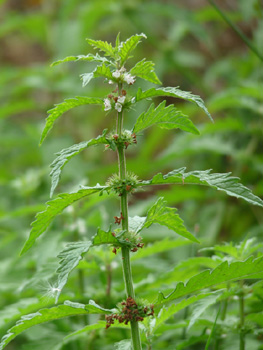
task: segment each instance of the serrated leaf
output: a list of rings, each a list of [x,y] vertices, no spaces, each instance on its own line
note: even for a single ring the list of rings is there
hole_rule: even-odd
[[[59,104],[58,104],[52,109],[48,111],[49,115],[46,119],[46,124],[42,133],[40,141],[40,146],[48,134],[48,133],[52,128],[54,123],[61,115],[69,110],[78,106],[92,104],[99,105],[103,104],[103,100],[99,98],[85,97],[76,97],[74,98],[67,99],[63,102]]]
[[[142,34],[137,34],[129,38],[124,42],[121,43],[118,49],[118,54],[121,59],[121,67],[125,62],[128,58],[129,58],[131,53],[141,41],[142,38],[147,38],[145,34],[141,33]]]
[[[224,174],[217,173],[211,174],[211,170],[199,171],[193,171],[188,173],[184,173],[186,168],[179,168],[165,175],[160,174],[155,175],[151,180],[139,182],[139,186],[147,185],[162,184],[179,184],[183,185],[188,184],[202,185],[211,187],[224,192],[231,196],[238,198],[241,198],[252,204],[257,205],[263,207],[263,200],[253,194],[250,189],[239,183],[239,178],[235,177],[230,177],[231,173],[222,173]]]
[[[58,156],[51,164],[52,171],[50,172],[51,180],[51,186],[50,197],[52,197],[55,189],[60,179],[61,173],[63,168],[68,162],[71,158],[79,154],[80,152],[89,147],[98,144],[107,144],[108,142],[106,138],[107,129],[105,129],[102,134],[97,137],[97,138],[82,142],[78,144],[76,144],[68,148],[64,149],[57,153],[55,154]]]
[[[91,187],[83,189],[76,192],[60,194],[58,197],[53,200],[48,202],[45,211],[41,212],[36,215],[36,220],[32,224],[32,229],[30,235],[25,244],[21,252],[21,255],[28,251],[34,244],[36,240],[40,235],[46,231],[48,227],[55,217],[61,213],[65,208],[77,201],[90,195],[98,192],[105,189],[107,187],[99,186]]]
[[[189,232],[188,232],[184,225],[184,223],[177,213],[177,209],[173,208],[166,207],[167,202],[161,196],[157,201],[149,210],[147,216],[144,227],[149,228],[153,223],[157,223],[161,225],[165,226],[177,233],[177,234],[197,243],[201,243]]]
[[[165,88],[157,88],[159,89],[154,88],[148,89],[150,90],[143,91],[139,88],[136,96],[136,100],[137,102],[143,99],[155,97],[160,96],[170,96],[172,97],[179,98],[193,102],[201,108],[207,115],[210,119],[212,121],[213,121],[212,117],[208,111],[204,104],[204,102],[200,96],[192,94],[192,93],[185,91],[180,90],[178,87],[167,87]]]
[[[158,78],[154,70],[154,66],[155,64],[151,61],[147,61],[144,59],[139,62],[130,70],[130,74],[156,84],[161,84],[161,82]]]
[[[195,295],[186,299],[184,299],[178,303],[170,306],[168,308],[164,307],[161,309],[158,315],[155,319],[153,326],[152,332],[155,333],[159,327],[171,317],[178,312],[184,309],[190,305],[194,303],[199,302],[198,301],[208,297],[213,294],[212,292],[208,292],[203,294]]]
[[[50,65],[52,67],[66,62],[87,61],[103,62],[112,63],[106,57],[102,57],[98,54],[94,55],[93,54],[90,54],[86,55],[81,55],[73,56],[69,56],[61,60],[58,60],[54,62]]]
[[[105,53],[105,56],[109,56],[113,58],[115,58],[115,53],[114,49],[111,44],[105,41],[98,40],[86,39],[89,44],[94,47]]]
[[[180,111],[172,105],[165,107],[166,101],[164,101],[155,108],[153,103],[147,111],[142,113],[138,118],[133,128],[133,132],[137,133],[154,125],[156,125],[162,128],[169,129],[173,129],[178,128],[191,133],[199,135],[200,134],[198,130],[194,125],[190,119]]]
[[[80,315],[91,314],[107,314],[112,313],[112,310],[104,309],[99,306],[92,300],[87,305],[65,301],[63,305],[59,305],[59,306],[48,309],[40,309],[38,312],[24,316],[17,322],[15,326],[11,328],[8,332],[2,339],[0,345],[0,350],[4,349],[7,344],[18,335],[24,331],[36,325],[55,320],[67,317]]]
[[[224,262],[218,266],[213,270],[206,270],[194,276],[186,283],[179,282],[173,292],[166,296],[162,293],[160,293],[156,304],[162,304],[169,301],[175,300],[186,295],[197,292],[203,289],[208,288],[220,284],[232,281],[243,279],[252,278],[258,273],[263,273],[263,258],[261,257],[253,260],[252,257],[243,262],[234,262],[228,265],[228,262]]]
[[[82,255],[88,251],[92,245],[92,241],[87,241],[85,242],[74,242],[68,243],[64,249],[59,253],[58,258],[60,259],[58,268],[56,272],[58,275],[58,279],[57,288],[58,290],[56,294],[56,304],[63,288],[67,282],[70,272],[77,266],[82,258]]]

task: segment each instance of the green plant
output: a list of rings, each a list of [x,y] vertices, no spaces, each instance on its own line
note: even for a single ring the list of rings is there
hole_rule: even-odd
[[[65,300],[64,304],[49,308],[41,309],[37,312],[24,317],[4,336],[0,345],[0,349],[4,348],[14,337],[32,326],[57,319],[73,316],[86,316],[90,314],[105,315],[107,321],[92,325],[87,325],[79,332],[111,326],[130,327],[132,340],[122,340],[117,344],[118,349],[142,349],[141,340],[151,349],[155,338],[164,322],[173,315],[193,304],[198,305],[187,327],[192,327],[198,317],[205,309],[219,301],[225,300],[229,295],[221,290],[213,291],[214,286],[228,284],[236,280],[242,281],[248,278],[257,278],[263,271],[263,256],[240,261],[227,262],[223,260],[213,265],[213,261],[208,259],[210,264],[214,269],[188,275],[188,283],[180,283],[154,295],[148,290],[141,299],[135,295],[131,267],[130,255],[144,248],[141,232],[154,224],[160,224],[192,242],[199,243],[198,239],[187,230],[176,209],[168,207],[166,201],[161,196],[149,209],[146,216],[129,217],[128,209],[128,196],[142,188],[157,185],[182,185],[193,184],[207,186],[224,192],[231,196],[243,199],[252,204],[263,206],[263,201],[229,174],[213,174],[210,170],[186,172],[184,167],[174,170],[164,175],[159,173],[149,180],[139,180],[135,174],[126,170],[126,149],[137,143],[137,137],[146,129],[154,125],[166,129],[178,129],[198,135],[199,131],[190,119],[172,104],[166,105],[164,100],[157,107],[153,104],[137,118],[131,130],[124,129],[126,112],[134,108],[140,101],[155,97],[170,97],[183,99],[194,103],[199,107],[212,119],[201,98],[197,96],[174,87],[158,88],[131,90],[138,77],[155,84],[161,84],[154,71],[154,64],[144,59],[128,70],[125,66],[132,52],[146,35],[140,34],[131,37],[122,43],[117,36],[115,48],[112,44],[102,41],[88,40],[89,44],[104,52],[104,56],[89,54],[85,56],[71,56],[56,62],[53,65],[71,61],[87,61],[100,63],[91,73],[81,74],[84,87],[94,78],[103,77],[107,83],[113,86],[110,94],[106,98],[88,97],[77,97],[65,100],[50,111],[40,142],[42,143],[55,122],[64,112],[81,105],[101,105],[105,111],[113,112],[116,116],[116,129],[110,132],[106,129],[97,138],[79,143],[61,151],[51,165],[51,197],[57,185],[62,169],[70,159],[92,145],[104,144],[106,150],[118,152],[118,174],[112,175],[103,187],[98,184],[93,187],[82,186],[81,190],[62,194],[47,203],[45,210],[37,214],[29,237],[22,251],[22,255],[31,248],[39,236],[45,232],[55,217],[72,204],[94,194],[106,196],[112,192],[120,198],[120,211],[114,217],[114,224],[121,226],[104,230],[99,228],[91,240],[77,241],[68,243],[58,256],[59,262],[57,283],[50,289],[58,301],[71,272],[75,269],[84,255],[94,246],[109,245],[115,255],[121,249],[123,274],[126,294],[126,298],[118,304],[117,308],[109,309],[100,306],[91,299],[87,305]],[[243,288],[239,295],[240,305],[240,345],[240,349],[244,349],[245,340],[244,331],[244,303]],[[180,298],[184,298],[175,305],[174,301]],[[215,321],[212,334],[217,330]],[[185,297],[194,293],[199,293],[186,299]],[[138,324],[142,324],[141,333]],[[119,321],[115,326],[114,321]]]

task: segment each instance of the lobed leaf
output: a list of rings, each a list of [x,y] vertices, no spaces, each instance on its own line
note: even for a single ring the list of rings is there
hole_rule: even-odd
[[[200,96],[196,95],[193,94],[189,92],[183,91],[176,87],[168,87],[164,88],[152,88],[143,92],[141,89],[138,89],[136,96],[136,100],[137,102],[144,99],[149,98],[160,96],[170,96],[172,97],[184,99],[193,102],[201,108],[207,115],[209,117],[211,121],[213,121],[212,117],[208,111],[204,104],[204,102]]]
[[[40,141],[40,146],[48,134],[48,133],[52,128],[54,123],[61,115],[69,110],[78,106],[91,104],[95,104],[98,105],[103,104],[103,99],[98,98],[86,97],[76,97],[74,98],[67,99],[63,102],[59,104],[58,104],[52,109],[48,111],[49,115],[46,119],[46,124],[42,133]]]
[[[76,192],[60,194],[57,198],[53,200],[48,202],[45,210],[41,212],[36,215],[36,220],[32,224],[32,229],[30,235],[25,244],[21,252],[21,255],[28,251],[34,244],[36,240],[40,235],[46,231],[53,219],[63,211],[67,207],[77,201],[94,193],[96,193],[106,188],[99,185],[95,187],[87,187]]]
[[[54,62],[50,65],[52,67],[58,65],[62,63],[69,62],[74,61],[72,62],[81,61],[89,61],[102,62],[112,63],[105,57],[103,57],[98,54],[94,55],[93,54],[89,54],[87,55],[81,55],[73,56],[69,56],[61,60],[58,60]]]
[[[109,228],[109,231],[104,231],[99,228],[98,227],[97,233],[93,236],[93,240],[92,241],[94,246],[98,245],[107,244],[118,244],[119,241],[118,240],[115,236],[113,236],[111,231]]]
[[[162,197],[157,200],[157,202],[148,210],[147,217],[145,222],[144,227],[149,228],[154,222],[167,227],[175,232],[179,235],[188,239],[196,243],[201,243],[189,232],[188,232],[184,225],[184,223],[177,213],[177,209],[173,208],[166,207],[167,202]]]
[[[206,270],[190,278],[186,284],[179,282],[173,292],[166,296],[161,292],[157,300],[157,304],[162,304],[169,301],[175,300],[186,295],[197,292],[203,289],[212,287],[213,286],[224,283],[237,280],[251,278],[259,273],[263,273],[263,257],[258,258],[253,260],[252,257],[243,262],[234,262],[228,265],[228,262],[224,262],[218,266],[213,270]]]
[[[42,309],[35,313],[24,316],[17,322],[15,326],[11,328],[8,332],[2,339],[0,345],[0,350],[4,349],[7,344],[18,335],[24,331],[36,325],[55,320],[67,317],[80,315],[87,314],[108,314],[113,312],[113,310],[104,309],[91,300],[87,305],[83,304],[75,303],[69,301],[65,301],[64,304],[55,307]]]
[[[60,179],[61,173],[63,168],[68,162],[71,158],[78,154],[85,149],[91,146],[98,144],[107,144],[108,142],[106,138],[107,129],[105,129],[102,134],[97,137],[97,138],[82,142],[78,144],[76,144],[68,148],[64,149],[57,153],[56,154],[58,157],[51,163],[51,167],[52,169],[50,173],[51,179],[51,186],[50,197],[52,197],[55,189]]]
[[[125,62],[128,58],[129,58],[131,53],[137,46],[140,43],[142,38],[147,38],[145,34],[141,33],[142,34],[137,34],[132,36],[126,40],[127,41],[121,43],[118,49],[118,54],[121,59],[121,67]]]
[[[154,66],[155,64],[151,61],[147,61],[144,59],[139,62],[130,70],[130,74],[136,76],[153,83],[156,84],[161,84],[161,82],[158,78],[154,70]]]
[[[105,41],[98,40],[86,39],[89,44],[94,47],[105,53],[105,56],[109,56],[113,58],[115,58],[115,51],[111,44]]]
[[[231,173],[222,173],[224,174],[217,173],[211,174],[211,170],[199,171],[193,171],[188,173],[184,173],[186,168],[180,168],[165,175],[160,174],[155,175],[151,180],[139,182],[139,186],[147,185],[162,184],[192,184],[208,186],[224,192],[231,196],[238,198],[241,198],[252,204],[257,205],[263,207],[263,200],[258,197],[252,193],[250,189],[239,183],[239,178],[235,177],[230,177]]]
[[[198,130],[194,125],[190,119],[175,107],[172,105],[165,107],[166,101],[164,101],[155,108],[153,103],[147,111],[142,113],[138,118],[133,128],[133,132],[137,133],[154,125],[156,125],[161,128],[170,129],[179,128],[185,131],[195,134],[200,134]]]
[[[57,270],[58,278],[57,288],[58,290],[56,294],[56,304],[60,294],[63,288],[67,282],[70,272],[78,265],[80,260],[82,259],[82,255],[90,249],[92,245],[92,241],[86,241],[84,242],[74,242],[68,243],[64,249],[59,253],[58,258],[60,259],[59,266]]]

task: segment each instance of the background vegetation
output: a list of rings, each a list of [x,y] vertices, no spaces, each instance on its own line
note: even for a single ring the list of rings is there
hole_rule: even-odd
[[[220,7],[250,40],[259,53],[255,54],[223,19],[209,2],[204,0],[165,1],[75,0],[52,1],[30,0],[1,0],[0,53],[0,123],[1,127],[0,150],[0,297],[0,335],[24,314],[36,311],[40,307],[54,305],[54,300],[46,297],[47,281],[51,283],[58,264],[56,257],[67,241],[92,236],[98,226],[105,230],[117,210],[118,202],[111,197],[96,197],[61,215],[28,255],[19,258],[19,253],[27,236],[35,213],[41,211],[49,197],[50,182],[48,166],[54,158],[54,153],[75,143],[95,137],[105,128],[111,128],[115,120],[91,106],[78,108],[62,117],[40,149],[38,145],[47,110],[68,97],[83,95],[92,96],[103,96],[108,93],[108,87],[98,80],[82,88],[79,75],[91,70],[86,63],[71,64],[50,68],[51,62],[69,55],[86,54],[93,51],[85,41],[85,37],[113,41],[120,31],[122,40],[136,33],[144,32],[149,39],[137,49],[137,59],[145,57],[156,62],[156,71],[164,86],[178,86],[201,96],[215,120],[214,125],[193,105],[179,101],[180,108],[199,125],[201,136],[190,135],[153,128],[147,131],[145,137],[138,137],[138,146],[127,153],[128,168],[137,173],[141,179],[150,179],[155,172],[166,172],[184,166],[190,171],[196,169],[203,170],[212,168],[214,172],[231,172],[242,179],[242,183],[251,188],[256,195],[263,197],[263,76],[262,61],[263,13],[261,0],[219,1]],[[201,246],[186,245],[154,254],[144,259],[133,258],[136,292],[143,296],[150,281],[154,281],[157,290],[169,282],[159,277],[178,266],[169,284],[186,280],[194,274],[208,267],[204,262],[183,264],[186,258],[212,254],[202,253],[198,249],[232,241],[237,245],[242,241],[251,239],[261,242],[263,227],[262,208],[202,188],[181,186],[137,193],[131,199],[131,215],[143,215],[161,194],[171,206],[176,206],[187,227],[202,241]],[[98,249],[83,260],[71,278],[60,300],[68,299],[83,302],[91,298],[105,307],[112,307],[124,296],[119,257],[106,250]],[[106,339],[102,331],[85,334],[85,343],[79,338],[73,341],[63,339],[66,335],[80,328],[87,320],[79,319],[72,322],[62,321],[36,327],[24,333],[9,345],[7,349],[81,349],[86,342],[94,349],[111,349],[113,343],[127,337],[126,330],[109,330]],[[58,192],[70,191],[82,184],[104,183],[117,168],[115,154],[103,151],[99,147],[87,150],[65,167]],[[210,327],[203,318],[187,333],[184,327],[168,332],[158,340],[155,349],[175,349],[174,336],[176,331],[178,349],[197,349],[204,348],[207,337],[206,329]],[[155,226],[144,237],[148,246],[161,239],[174,240],[173,233]],[[248,339],[248,349],[262,349],[262,336],[260,332]],[[225,349],[235,349],[238,338],[233,331],[225,340]],[[251,301],[247,311],[263,311],[262,304]],[[130,111],[127,127],[134,125],[135,112]],[[174,321],[187,322],[187,313]],[[253,256],[261,255],[262,249],[259,245]],[[192,338],[192,346],[183,342]],[[151,86],[142,81],[142,88]],[[255,323],[262,328],[262,320]],[[258,293],[263,297],[262,286]],[[246,258],[240,254],[237,259]],[[94,323],[91,315],[89,322]]]

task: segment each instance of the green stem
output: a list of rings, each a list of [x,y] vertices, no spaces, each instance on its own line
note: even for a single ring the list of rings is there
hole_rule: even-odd
[[[237,34],[246,44],[257,56],[261,61],[263,61],[263,57],[261,54],[254,45],[245,35],[240,29],[236,26],[216,4],[213,0],[208,0],[209,2],[221,16],[224,20]]]
[[[130,250],[126,247],[122,247],[122,262],[123,272],[126,294],[127,298],[131,297],[135,300],[135,295],[133,286],[132,273],[130,259]],[[122,220],[122,228],[124,231],[128,231],[129,224],[128,223],[128,205],[127,192],[126,191],[121,195],[120,204],[120,208],[123,219]],[[142,350],[139,330],[139,326],[137,321],[131,321],[131,335],[133,347],[133,350]],[[124,148],[121,144],[117,149],[118,153],[118,157],[119,173],[120,179],[125,180],[126,178],[126,161]],[[123,121],[123,111],[118,112],[117,125],[117,134],[121,135],[122,131]],[[122,87],[119,83],[118,88],[119,96],[121,93]]]

